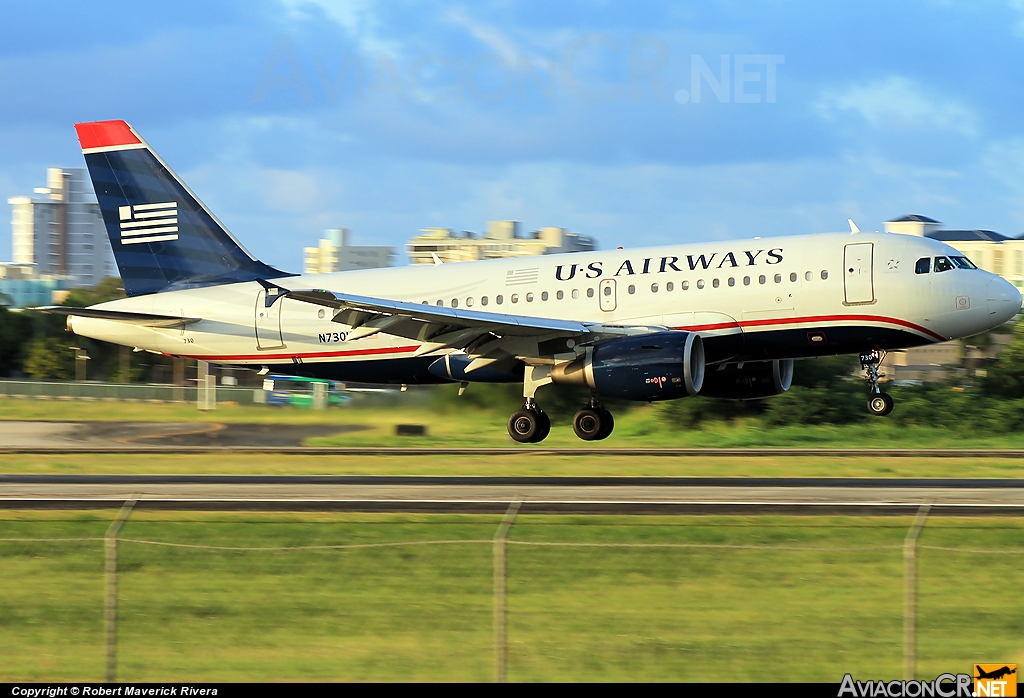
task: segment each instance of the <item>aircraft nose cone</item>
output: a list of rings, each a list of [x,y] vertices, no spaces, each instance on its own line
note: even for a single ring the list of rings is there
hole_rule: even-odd
[[[1003,324],[1011,319],[1020,311],[1022,304],[1022,295],[1014,285],[1001,278],[996,278],[989,282],[987,289],[987,298],[990,320],[993,327]]]

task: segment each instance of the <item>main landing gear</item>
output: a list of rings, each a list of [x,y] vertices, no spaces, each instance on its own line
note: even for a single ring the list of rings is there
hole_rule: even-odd
[[[878,416],[884,416],[890,414],[894,407],[894,399],[879,388],[879,375],[878,366],[884,357],[886,352],[877,349],[870,352],[860,353],[860,361],[862,369],[866,371],[870,389],[870,393],[867,403],[869,413]]]
[[[590,401],[587,406],[578,411],[573,418],[573,431],[580,439],[590,441],[603,439],[610,435],[614,427],[614,420],[612,414],[606,409],[595,398]]]
[[[522,443],[537,443],[546,438],[550,431],[550,420],[546,413],[538,407],[533,398],[528,398],[523,407],[512,414],[508,422],[508,432],[515,441]]]
[[[508,423],[508,432],[512,439],[520,443],[537,443],[546,438],[550,431],[550,417],[536,404],[535,395],[538,388],[551,382],[549,366],[526,366],[524,380],[524,406],[510,416]],[[614,427],[614,420],[611,414],[595,397],[584,407],[577,412],[573,419],[573,430],[579,438],[589,441],[599,440],[609,437]]]

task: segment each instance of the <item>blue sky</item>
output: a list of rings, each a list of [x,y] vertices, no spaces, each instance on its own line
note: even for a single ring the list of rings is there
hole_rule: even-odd
[[[481,231],[490,219],[518,219],[526,231],[552,224],[597,237],[602,248],[842,230],[850,216],[865,230],[908,212],[927,214],[951,227],[987,228],[1017,236],[1024,227],[1024,0],[827,3],[769,2],[478,2],[466,4],[291,0],[154,5],[94,0],[89,3],[5,3],[0,34],[0,197],[27,194],[43,183],[46,166],[83,166],[72,126],[77,121],[126,118],[256,255],[290,270],[301,267],[301,246],[314,244],[325,227],[349,226],[357,244],[401,245],[422,226]],[[0,259],[10,258],[10,227],[0,225]]]

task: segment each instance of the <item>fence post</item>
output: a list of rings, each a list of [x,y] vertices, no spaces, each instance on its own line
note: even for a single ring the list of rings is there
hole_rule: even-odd
[[[104,537],[105,549],[105,584],[106,588],[104,612],[104,622],[106,653],[106,666],[105,679],[108,683],[116,681],[117,648],[117,536],[122,526],[129,516],[136,502],[135,498],[127,500],[109,527]]]
[[[197,368],[198,378],[197,382],[198,400],[198,409],[205,411],[215,410],[216,406],[216,376],[210,372],[208,361],[198,361]]]
[[[517,515],[522,502],[512,502],[509,507],[494,537],[493,555],[494,559],[493,571],[494,601],[494,624],[495,680],[498,684],[506,682],[507,646],[507,617],[506,594],[507,569],[506,564],[506,547],[508,533]]]
[[[905,539],[903,548],[904,566],[904,624],[903,633],[904,655],[904,680],[913,680],[916,675],[916,667],[917,651],[916,644],[917,634],[916,627],[918,583],[917,574],[917,543],[930,510],[930,504],[924,504],[920,508]]]

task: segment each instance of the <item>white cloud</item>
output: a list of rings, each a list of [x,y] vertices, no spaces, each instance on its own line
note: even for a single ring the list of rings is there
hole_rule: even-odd
[[[381,35],[381,25],[376,12],[377,0],[280,0],[290,19],[309,19],[308,8],[315,7],[342,28],[360,47],[362,51],[369,53],[385,53],[395,55],[400,55],[399,43]]]
[[[900,127],[905,128],[926,128],[943,131],[950,131],[972,136],[978,135],[977,117],[971,109],[955,101],[927,94],[910,79],[900,76],[891,76],[885,79],[850,86],[838,91],[827,91],[822,94],[815,106],[818,112],[827,119],[835,119],[840,112],[854,112],[874,128]]]

